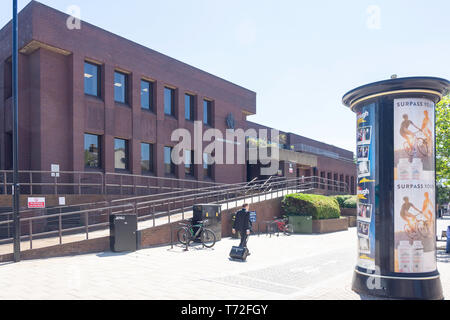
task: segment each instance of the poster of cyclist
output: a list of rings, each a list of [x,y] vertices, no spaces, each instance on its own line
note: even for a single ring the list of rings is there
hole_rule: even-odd
[[[375,139],[373,139],[375,127],[375,104],[370,104],[362,107],[357,114],[357,141],[358,171],[358,183],[357,190],[358,202],[357,206],[358,214],[357,218],[358,250],[358,266],[368,270],[375,270],[375,209],[375,186],[376,182],[375,175]]]
[[[432,272],[436,270],[435,250],[435,183],[434,138],[434,104],[431,100],[416,98],[394,100],[394,147],[395,151],[394,162],[394,195],[395,271],[401,273],[419,273]]]

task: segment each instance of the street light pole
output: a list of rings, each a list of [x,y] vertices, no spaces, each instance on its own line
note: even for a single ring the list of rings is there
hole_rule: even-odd
[[[18,21],[17,0],[13,0],[13,11],[12,34],[12,65],[13,111],[13,185],[12,189],[13,197],[13,210],[14,232],[14,262],[20,262],[20,214],[19,209],[20,201],[20,195],[18,171]]]

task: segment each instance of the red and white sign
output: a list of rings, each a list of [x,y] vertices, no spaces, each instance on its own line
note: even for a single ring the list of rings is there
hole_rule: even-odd
[[[45,198],[28,198],[28,208],[32,209],[33,208],[45,208]]]

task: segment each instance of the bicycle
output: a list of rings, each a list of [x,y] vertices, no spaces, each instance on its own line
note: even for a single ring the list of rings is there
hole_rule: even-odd
[[[278,237],[281,231],[282,232],[287,236],[289,236],[294,233],[293,232],[293,225],[289,224],[288,221],[288,217],[284,216],[281,218],[276,218],[268,225],[269,233],[277,233]]]
[[[417,151],[424,156],[428,156],[430,150],[429,149],[429,145],[427,136],[426,136],[422,130],[420,130],[414,133],[414,141],[412,146],[410,146],[408,142],[404,142],[403,146],[405,151],[409,156],[413,156],[416,151]],[[418,136],[419,133],[423,133],[421,134],[426,137],[425,138],[421,137]]]
[[[180,223],[183,227],[177,231],[177,238],[180,243],[188,247],[190,243],[199,239],[203,245],[203,246],[207,248],[211,248],[215,245],[216,239],[215,233],[211,230],[204,227],[208,220],[199,222],[198,224],[192,224],[192,222],[189,224]],[[195,232],[194,228],[198,228]]]
[[[404,226],[404,230],[410,239],[414,240],[414,239],[426,237],[430,236],[432,233],[431,225],[427,218],[422,214],[417,214],[415,218],[414,219],[414,225],[412,228],[409,223]]]

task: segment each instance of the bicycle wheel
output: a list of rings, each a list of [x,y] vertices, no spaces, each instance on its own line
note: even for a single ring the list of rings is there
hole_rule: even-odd
[[[203,245],[208,248],[212,248],[214,245],[216,241],[216,237],[213,231],[212,231],[208,229],[204,229],[202,232],[201,236],[201,240]]]
[[[293,235],[293,225],[289,224],[286,224],[284,228],[284,233],[285,235],[290,236],[292,233]]]
[[[418,140],[418,145],[417,147],[419,152],[424,156],[428,156],[428,152],[429,152],[428,148],[428,144],[426,140],[421,138],[419,139]]]
[[[179,242],[184,245],[186,245],[190,239],[189,231],[185,228],[182,228],[177,231],[177,236],[178,242]]]

